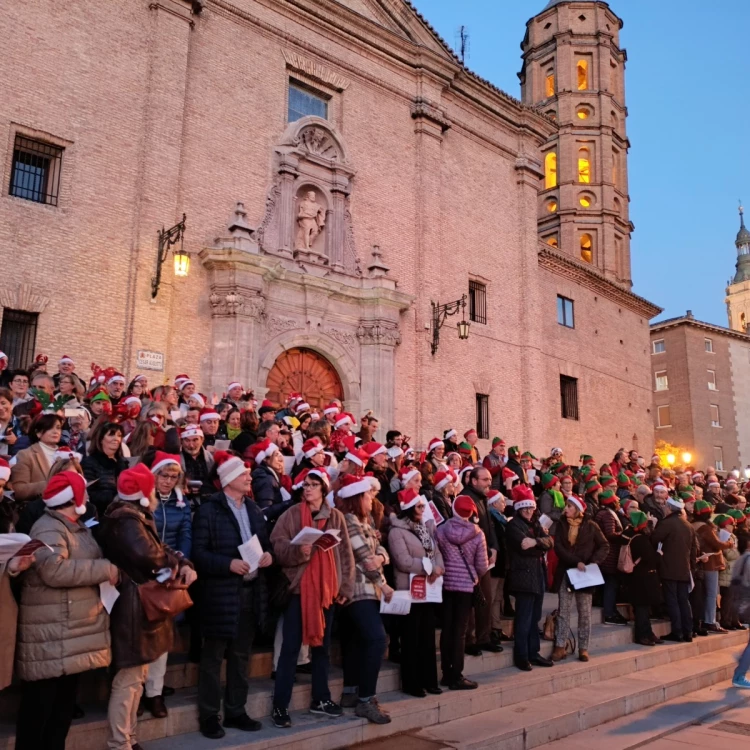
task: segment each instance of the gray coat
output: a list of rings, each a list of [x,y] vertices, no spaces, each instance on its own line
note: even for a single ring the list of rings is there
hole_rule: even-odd
[[[396,590],[410,590],[409,582],[410,574],[426,575],[422,559],[426,556],[426,552],[418,536],[410,529],[408,521],[404,519],[392,518],[388,541],[390,555],[395,574]],[[436,540],[433,525],[427,527],[432,537],[435,551],[433,566],[444,569],[444,561]]]

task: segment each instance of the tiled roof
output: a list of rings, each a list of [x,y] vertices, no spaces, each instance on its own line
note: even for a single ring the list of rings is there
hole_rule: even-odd
[[[690,325],[722,335],[726,335],[738,338],[742,340],[750,342],[750,337],[746,334],[736,330],[698,320],[694,318],[691,314],[669,318],[664,320],[653,323],[650,326],[652,332],[681,325]]]

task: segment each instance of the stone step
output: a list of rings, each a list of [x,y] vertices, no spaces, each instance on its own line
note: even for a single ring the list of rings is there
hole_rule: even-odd
[[[272,684],[269,680],[253,680],[247,706],[249,715],[263,720],[264,730],[252,735],[230,731],[224,741],[227,747],[243,745],[254,748],[291,747],[307,750],[346,747],[363,741],[448,722],[477,719],[486,712],[493,712],[501,706],[519,706],[522,713],[527,700],[562,692],[566,696],[575,690],[596,694],[598,687],[636,678],[647,672],[671,671],[682,664],[683,673],[674,679],[676,685],[686,684],[685,689],[671,688],[676,695],[725,678],[732,658],[726,649],[744,645],[748,634],[743,632],[697,639],[691,644],[677,644],[646,648],[624,642],[633,636],[629,627],[597,625],[593,628],[591,647],[592,660],[586,664],[570,658],[550,669],[535,669],[530,673],[520,673],[510,666],[510,651],[467,658],[466,672],[481,684],[477,691],[450,692],[421,699],[409,698],[398,690],[398,671],[387,664],[378,685],[381,701],[392,712],[393,722],[383,727],[370,725],[347,712],[347,716],[334,722],[307,714],[310,697],[310,677],[301,677],[295,687],[291,707],[295,726],[289,732],[270,727]],[[204,748],[206,740],[197,734],[197,715],[194,689],[186,689],[168,700],[170,715],[161,721],[144,716],[139,725],[139,742],[164,739],[148,747],[168,749],[199,741]],[[97,750],[104,746],[107,731],[104,709],[90,709],[82,721],[73,723],[66,750]],[[12,726],[0,726],[0,750],[11,750],[14,744]],[[342,683],[340,670],[333,669],[331,679],[332,696],[338,699]],[[694,684],[687,659],[699,665],[696,671],[707,682]],[[706,659],[719,661],[713,667],[704,663]],[[559,702],[538,700],[535,705]],[[551,650],[551,644],[545,644],[545,651]]]

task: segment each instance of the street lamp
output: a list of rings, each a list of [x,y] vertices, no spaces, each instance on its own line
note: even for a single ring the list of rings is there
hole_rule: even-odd
[[[683,464],[685,465],[689,465],[691,461],[692,457],[691,453],[686,451],[682,455]]]
[[[444,325],[446,318],[456,314],[460,311],[462,312],[462,320],[457,323],[459,340],[467,340],[469,336],[469,328],[470,324],[465,318],[466,299],[467,295],[465,293],[461,298],[452,302],[441,305],[439,303],[431,302],[432,310],[432,336],[431,353],[434,355],[438,349],[440,328]]]
[[[186,216],[184,213],[179,223],[167,230],[163,228],[158,233],[158,244],[156,272],[152,280],[151,296],[153,301],[156,297],[160,288],[162,266],[167,258],[169,249],[179,243],[179,247],[174,249],[174,271],[176,276],[183,277],[188,276],[190,261],[190,257],[183,247],[184,234],[186,226]]]
[[[670,466],[674,464],[676,459],[674,455],[672,454],[668,454],[666,458],[667,462]]]

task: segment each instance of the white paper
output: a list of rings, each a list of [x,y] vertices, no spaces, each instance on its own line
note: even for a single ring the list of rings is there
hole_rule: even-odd
[[[170,416],[172,421],[175,422],[183,417],[183,416],[182,412],[178,409],[176,410],[171,410],[170,412]]]
[[[442,603],[443,576],[439,576],[433,583],[426,581],[426,598],[417,600],[412,598],[412,603]],[[410,592],[411,590],[411,582],[416,576],[416,574],[410,574]]]
[[[581,589],[604,584],[604,580],[598,565],[594,564],[590,564],[585,567],[585,572],[581,572],[576,568],[572,568],[567,571],[570,582],[574,589]]]
[[[97,519],[92,517],[93,518],[91,518],[84,522],[84,524],[87,528],[91,528],[97,525],[99,525],[99,523]]]
[[[286,475],[291,476],[296,462],[295,456],[283,456],[284,468],[284,472]]]
[[[411,598],[408,591],[394,591],[393,595],[390,602],[386,602],[384,597],[381,595],[380,606],[380,614],[405,615],[409,614],[411,606]]]
[[[422,523],[426,525],[429,521],[437,525],[437,521],[428,502],[424,502],[424,509],[422,519]]]
[[[527,480],[529,484],[533,485],[535,480],[536,473],[536,469],[527,469],[526,472]]]
[[[328,534],[340,540],[340,529],[332,529],[324,531],[310,527],[305,527],[291,540],[290,544],[303,545],[312,544],[325,534]]]
[[[231,441],[229,440],[223,440],[217,439],[214,443],[214,450],[226,451],[230,449]]]
[[[657,553],[661,555],[663,555],[663,550],[662,552],[663,544],[662,542],[659,542],[657,546]]]
[[[721,529],[720,531],[719,529],[718,537],[720,541],[724,543],[730,540],[731,536],[731,533],[725,529]]]
[[[539,519],[540,524],[547,532],[554,523],[552,519],[545,514],[542,514]]]
[[[120,593],[117,588],[107,581],[99,584],[100,592],[100,599],[108,614],[111,614],[113,606],[120,595]]]
[[[250,567],[250,572],[254,572],[258,569],[260,559],[264,553],[257,535],[253,535],[248,542],[244,543],[238,547],[242,560],[248,563]]]
[[[431,575],[433,569],[433,565],[431,561],[428,557],[423,557],[422,560],[423,567],[427,575]]]
[[[0,563],[8,562],[18,551],[22,549],[25,544],[32,540],[27,534],[16,533],[8,533],[4,534],[0,534]]]

